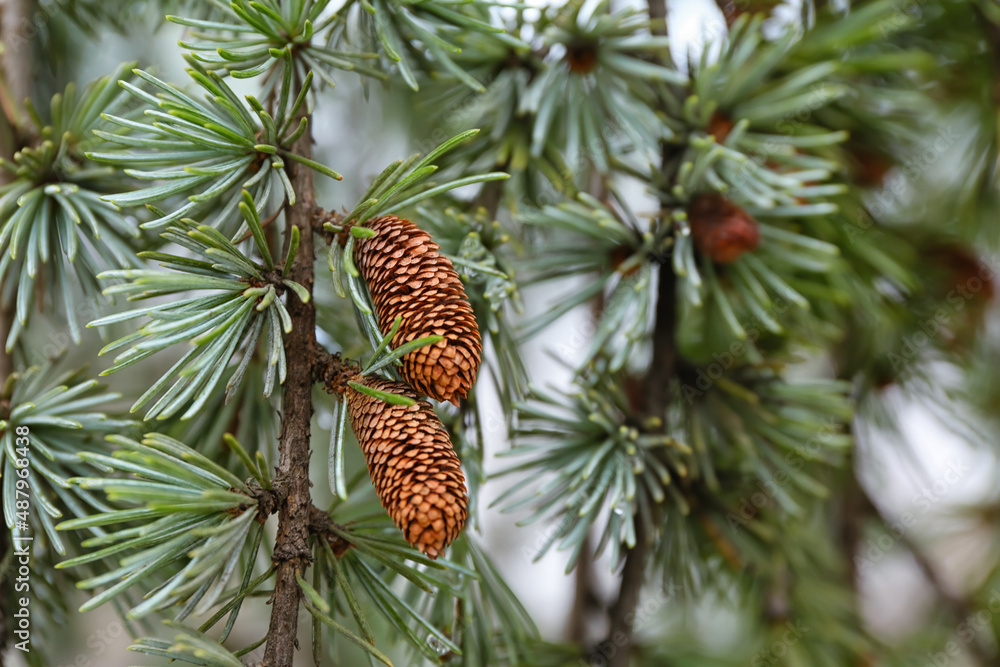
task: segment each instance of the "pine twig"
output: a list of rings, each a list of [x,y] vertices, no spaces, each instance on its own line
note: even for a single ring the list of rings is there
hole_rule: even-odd
[[[652,24],[652,32],[666,36],[667,32],[666,22],[667,18],[667,9],[666,0],[650,0],[648,4],[648,14]]]
[[[903,532],[896,538],[900,545],[910,553],[925,579],[930,585],[936,594],[945,604],[956,621],[963,622],[977,614],[980,610],[969,598],[952,592],[940,576],[935,565],[930,558],[908,533]],[[885,515],[879,507],[871,498],[860,483],[858,488],[864,504],[881,525],[891,525],[895,520]],[[985,665],[996,665],[996,656],[992,655],[975,637],[968,645],[978,664]]]
[[[839,503],[840,518],[838,528],[838,536],[842,551],[842,557],[847,570],[845,581],[852,594],[855,613],[859,613],[860,606],[858,569],[855,561],[855,557],[863,536],[864,524],[874,511],[874,506],[863,490],[857,475],[855,456],[851,455],[842,474],[843,478]],[[851,432],[858,436],[853,420],[850,425]]]
[[[669,404],[669,384],[675,373],[677,359],[676,340],[677,307],[676,292],[677,287],[676,276],[669,264],[662,264],[659,271],[654,329],[652,335],[653,356],[650,367],[642,381],[642,400],[641,411],[644,416],[663,419]],[[608,635],[609,640],[623,636],[631,638],[632,626],[644,582],[649,558],[652,551],[653,535],[648,535],[643,522],[639,520],[636,524],[635,546],[627,552],[617,599],[609,611],[610,627]],[[649,0],[648,11],[654,33],[666,36],[667,32],[667,9],[665,0]],[[611,655],[608,667],[628,667],[631,652],[627,646]],[[661,158],[661,168],[666,170],[674,160],[674,147],[663,144]]]
[[[981,610],[974,606],[968,598],[952,593],[944,583],[930,559],[916,543],[908,535],[904,534],[899,537],[900,544],[910,552],[920,570],[937,595],[948,607],[957,621],[963,622],[977,614]],[[976,637],[969,644],[971,651],[979,663],[984,666],[996,664],[996,656],[990,653]],[[879,512],[880,521],[888,521]]]
[[[900,544],[910,552],[922,574],[937,594],[947,605],[956,619],[962,622],[974,616],[980,611],[966,597],[954,594],[947,587],[929,558],[923,551],[908,535],[904,534],[899,538]],[[978,662],[982,665],[996,665],[996,656],[990,654],[987,650],[978,640],[974,639],[969,645]],[[880,521],[887,520],[879,513]]]
[[[295,576],[304,572],[311,558],[308,540],[313,507],[308,476],[312,414],[313,362],[317,348],[315,335],[316,315],[312,298],[304,304],[300,299],[290,299],[287,306],[294,327],[284,342],[288,365],[282,404],[283,413],[275,488],[280,489],[279,522],[272,559],[277,567],[268,636],[263,663],[268,667],[291,667],[294,660],[300,603],[300,590]],[[286,209],[286,246],[290,236],[287,230],[294,226],[300,229],[300,244],[289,278],[299,283],[312,295],[313,291],[315,258],[313,221],[316,207],[314,196],[313,173],[309,167],[290,161],[289,175],[296,197],[296,204]],[[308,128],[293,149],[298,155],[311,159],[312,130]]]
[[[676,290],[676,276],[668,264],[660,267],[659,275],[655,325],[652,337],[653,347],[653,359],[649,370],[643,380],[643,400],[642,411],[646,416],[663,418],[668,406],[670,380],[674,373],[676,361],[676,321],[677,313]],[[617,599],[609,611],[610,627],[608,638],[631,637],[632,626],[645,578],[648,560],[651,553],[653,536],[647,534],[643,521],[636,521],[636,545],[627,552]],[[630,652],[626,647],[613,654],[609,662],[609,667],[628,667]]]
[[[571,643],[581,646],[586,646],[588,641],[588,620],[595,610],[599,613],[603,611],[601,602],[594,585],[593,576],[593,560],[587,556],[579,559],[574,570],[574,600],[569,615],[567,637]],[[591,554],[593,549],[592,539],[589,534],[584,537],[583,545],[581,549],[581,554]]]

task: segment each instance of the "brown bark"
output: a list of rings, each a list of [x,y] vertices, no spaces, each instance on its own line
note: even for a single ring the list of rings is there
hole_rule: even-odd
[[[660,266],[659,275],[655,325],[652,337],[653,353],[652,363],[642,382],[643,392],[642,412],[645,417],[664,418],[669,402],[669,384],[675,372],[676,360],[676,277],[670,264]],[[616,645],[617,651],[609,658],[609,667],[627,667],[629,660],[633,621],[645,579],[647,564],[652,548],[653,536],[647,534],[642,521],[636,521],[636,544],[626,554],[617,600],[609,610],[610,629],[608,634],[609,640],[623,636],[628,637],[628,643],[622,647]]]
[[[901,547],[910,552],[911,556],[924,578],[956,622],[961,623],[966,622],[982,610],[982,605],[967,595],[954,592],[945,580],[941,577],[933,560],[913,538],[909,529],[897,535],[896,539]],[[875,517],[879,525],[885,527],[898,523],[898,520],[886,515],[871,498],[864,486],[857,482],[856,493],[864,515]],[[997,656],[992,646],[986,646],[977,633],[973,640],[967,643],[968,650],[975,659],[976,663],[984,666],[997,664]]]
[[[642,379],[642,396],[639,408],[643,417],[664,419],[669,405],[671,379],[675,376],[677,359],[676,340],[677,309],[676,294],[676,277],[669,262],[663,262],[659,268],[655,322],[652,338],[653,353],[650,368]],[[617,649],[609,660],[609,667],[628,667],[631,651],[633,623],[644,582],[654,536],[647,534],[642,521],[636,521],[636,545],[627,552],[617,599],[609,611],[610,628],[607,637]],[[649,17],[654,23],[651,31],[662,36],[667,34],[666,18],[667,12],[665,0],[650,0],[648,6]],[[674,146],[663,145],[661,159],[661,169],[666,172],[674,161]],[[613,638],[628,637],[627,645],[618,647]]]
[[[581,550],[582,556],[577,562],[574,572],[574,601],[568,619],[567,637],[570,642],[580,646],[586,646],[589,640],[588,627],[588,621],[595,610],[600,614],[603,610],[600,600],[594,587],[593,575],[594,565],[590,556],[593,550],[592,540],[589,534],[584,537],[584,541]]]
[[[298,298],[289,298],[287,306],[294,328],[285,338],[285,351],[288,363],[282,406],[283,412],[275,488],[280,489],[279,522],[272,559],[277,567],[268,636],[263,663],[266,667],[289,667],[293,664],[300,606],[300,592],[295,573],[303,573],[310,560],[308,541],[312,506],[308,473],[312,414],[313,362],[316,356],[316,317],[313,302],[303,303]],[[316,208],[314,197],[313,174],[310,168],[288,160],[289,177],[296,195],[296,203],[286,209],[286,228],[299,227],[300,245],[289,277],[303,286],[311,295],[313,291],[315,259],[313,221]],[[306,131],[293,150],[301,156],[311,157],[312,131]]]

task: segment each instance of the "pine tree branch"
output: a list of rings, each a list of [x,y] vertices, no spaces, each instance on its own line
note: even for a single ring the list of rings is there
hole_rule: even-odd
[[[677,286],[676,275],[669,264],[660,265],[659,272],[655,324],[652,336],[653,353],[650,368],[643,380],[643,416],[663,419],[669,405],[669,383],[675,372],[677,360],[676,341],[677,308],[676,291]]]
[[[477,198],[478,205],[482,206],[486,209],[488,216],[491,220],[496,218],[498,209],[503,197],[504,181],[491,181],[484,185]]]
[[[573,606],[570,611],[567,635],[570,642],[582,646],[587,646],[590,639],[587,632],[590,616],[606,613],[607,603],[603,601],[595,585],[593,559],[580,557],[574,570],[574,595]],[[602,201],[607,201],[609,193],[606,175],[595,169],[590,169],[588,193]],[[595,323],[600,322],[607,304],[603,292],[595,297],[591,304],[591,317]],[[580,553],[587,554],[593,553],[593,537],[588,533],[584,538]]]
[[[667,35],[667,9],[666,0],[650,0],[648,3],[648,14],[650,19],[653,24],[651,28],[651,32],[665,36]]]
[[[574,570],[574,598],[568,621],[567,638],[570,642],[579,646],[587,646],[591,640],[588,631],[590,618],[604,613],[604,605],[594,585],[594,561],[588,557],[581,557],[578,561]],[[581,549],[582,554],[591,554],[594,547],[592,538],[589,533],[584,537]]]
[[[852,592],[855,611],[859,609],[859,598],[858,594],[859,580],[855,557],[863,536],[863,524],[872,512],[872,505],[865,496],[857,476],[855,458],[851,456],[845,467],[843,474],[845,479],[840,488],[841,494],[839,502],[840,519],[838,528],[839,538],[847,571],[846,581]]]
[[[659,271],[656,317],[652,336],[653,356],[650,368],[642,381],[642,412],[645,416],[663,418],[668,409],[670,381],[675,372],[676,358],[676,322],[677,312],[676,289],[676,276],[669,264],[663,264]],[[629,662],[632,627],[646,573],[647,565],[652,548],[652,535],[647,534],[644,521],[637,521],[635,535],[636,545],[626,553],[617,600],[609,610],[610,628],[607,640],[620,648],[610,658],[608,667],[627,667]],[[622,637],[628,638],[626,646],[620,647]],[[664,161],[669,161],[670,157],[665,148]]]
[[[908,532],[903,531],[897,536],[897,540],[902,547],[909,551],[917,566],[940,600],[945,603],[956,622],[963,623],[977,615],[982,609],[966,596],[955,594],[940,576],[936,567],[930,558]],[[868,513],[875,517],[880,525],[887,526],[894,524],[897,520],[886,515],[872,499],[863,485],[857,484],[861,502],[868,509]],[[976,638],[967,644],[978,663],[985,666],[997,664],[995,655]]]
[[[300,591],[295,574],[303,574],[311,558],[308,543],[313,508],[310,491],[309,468],[312,407],[313,366],[317,348],[315,335],[316,319],[314,304],[311,298],[306,304],[298,299],[288,299],[287,307],[294,329],[285,339],[285,352],[288,363],[282,406],[283,414],[279,445],[279,460],[274,485],[280,491],[279,522],[272,559],[277,567],[274,592],[271,599],[272,609],[263,664],[267,667],[289,667],[293,664],[300,607]],[[291,226],[300,229],[300,244],[289,278],[313,293],[315,256],[313,222],[316,211],[312,169],[290,160],[289,175],[296,197],[296,203],[286,208],[286,246]],[[298,155],[311,159],[312,123],[309,117],[309,127],[293,149]]]
[[[908,550],[925,578],[939,597],[950,609],[955,620],[961,623],[973,618],[981,611],[966,597],[952,593],[939,575],[935,566],[921,548],[912,540],[908,534],[904,534],[899,537],[900,544]],[[996,664],[996,658],[976,637],[968,645],[977,662],[984,666]],[[886,519],[879,513],[880,520],[884,523]]]
[[[650,368],[642,380],[642,394],[640,410],[644,417],[664,418],[669,405],[669,387],[676,370],[676,323],[677,319],[676,276],[669,263],[662,263],[659,269],[654,329],[651,340],[653,352]],[[636,521],[635,546],[626,553],[617,600],[609,610],[610,627],[607,641],[618,648],[610,657],[609,667],[627,667],[630,659],[632,626],[644,582],[649,558],[652,551],[653,535],[648,534],[643,521]],[[665,0],[649,0],[648,11],[654,34],[667,35],[667,9]],[[661,155],[661,169],[666,172],[674,160],[676,147],[664,143]],[[620,646],[623,636],[626,643]]]
[[[607,641],[616,647],[619,642],[615,640],[625,637],[625,644],[613,653],[609,662],[609,667],[627,667],[629,663],[632,627],[641,592],[645,579],[646,566],[651,549],[650,538],[643,526],[643,522],[639,521],[636,525],[635,546],[627,552],[623,569],[618,598],[609,610],[610,628]]]

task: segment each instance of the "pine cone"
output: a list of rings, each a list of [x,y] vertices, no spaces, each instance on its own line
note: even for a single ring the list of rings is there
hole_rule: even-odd
[[[468,499],[464,476],[447,431],[427,401],[421,401],[409,406],[392,405],[352,389],[347,389],[348,412],[352,427],[365,455],[371,479],[384,506],[409,543],[432,558],[436,558],[450,542],[456,538],[466,523]],[[371,377],[358,380],[368,387],[417,399],[417,394],[406,384]]]
[[[439,252],[440,248],[427,233],[410,221],[393,216],[385,216],[367,222],[366,226],[376,232],[376,236],[358,240],[355,258],[360,271],[366,281],[374,303],[380,328],[384,333],[390,329],[396,317],[402,316],[402,326],[391,342],[394,348],[413,340],[432,335],[444,335],[443,340],[410,353],[402,359],[401,375],[406,382],[426,396],[458,405],[460,398],[465,398],[475,381],[481,361],[481,338],[473,311],[461,281],[450,260]]]
[[[757,249],[760,239],[759,223],[743,209],[721,195],[713,193],[699,195],[689,205],[687,214],[693,240],[698,250],[716,263],[730,263],[735,261],[743,254]]]

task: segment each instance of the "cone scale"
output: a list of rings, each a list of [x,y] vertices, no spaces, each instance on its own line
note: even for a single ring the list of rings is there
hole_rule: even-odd
[[[428,402],[420,401],[408,406],[390,404],[350,388],[346,393],[348,412],[351,426],[364,453],[371,479],[384,507],[409,544],[435,559],[460,533],[466,522],[468,501],[464,475],[446,429]],[[358,377],[358,381],[371,388],[416,399],[419,395],[406,384],[373,377],[364,378]]]
[[[389,332],[396,317],[402,318],[402,325],[391,342],[393,347],[433,334],[445,337],[438,343],[420,348],[403,357],[400,374],[409,385],[426,396],[458,405],[461,398],[466,398],[475,380],[481,361],[482,343],[476,320],[462,283],[450,260],[440,253],[440,246],[412,222],[395,216],[384,216],[367,222],[365,226],[376,232],[375,236],[358,240],[355,252],[355,261],[368,286],[381,330]]]

